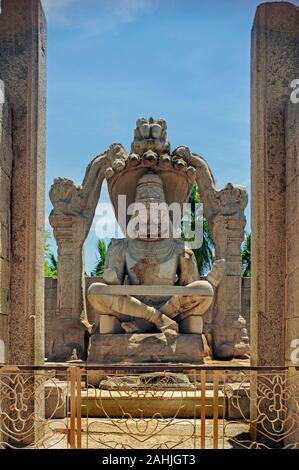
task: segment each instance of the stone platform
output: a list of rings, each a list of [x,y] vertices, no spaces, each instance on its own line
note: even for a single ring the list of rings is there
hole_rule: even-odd
[[[168,391],[140,389],[123,391],[101,389],[97,387],[83,388],[81,393],[82,417],[113,418],[119,418],[125,413],[133,418],[147,418],[151,418],[156,414],[160,414],[165,418],[190,418],[195,417],[200,418],[201,412],[201,390],[172,390]],[[229,419],[242,419],[250,417],[250,383],[243,384],[242,390],[238,390],[239,384],[235,383],[232,387],[233,392],[232,396],[224,396],[222,390],[218,390],[218,417]],[[57,419],[67,417],[67,402],[70,398],[67,388],[67,382],[60,382],[54,390],[52,384],[46,384],[46,418]],[[205,396],[205,415],[208,419],[213,417],[214,393],[212,384],[207,384]],[[236,405],[236,401],[234,397],[236,393],[240,394],[239,409]]]
[[[87,364],[124,364],[157,363],[184,363],[201,364],[204,362],[205,348],[205,339],[203,335],[195,334],[179,334],[174,344],[167,343],[165,336],[161,333],[153,334],[144,334],[136,333],[134,334],[111,334],[104,335],[96,334],[91,337]]]
[[[190,418],[195,417],[200,418],[201,412],[201,392],[197,390],[191,391],[167,391],[145,390],[111,391],[93,388],[87,390],[83,390],[81,395],[82,405],[82,417],[119,418],[125,414],[137,419],[150,418],[159,415],[164,418]],[[213,411],[214,393],[212,388],[206,390],[205,405],[205,415],[208,419],[213,417]],[[222,391],[218,391],[218,415],[221,419],[226,411],[227,415],[227,398],[223,396]]]

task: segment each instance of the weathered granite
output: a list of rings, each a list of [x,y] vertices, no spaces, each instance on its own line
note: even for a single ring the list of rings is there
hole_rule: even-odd
[[[250,382],[246,383],[242,382],[242,384],[237,382],[229,384],[230,389],[230,393],[227,392],[227,405],[226,409],[227,413],[227,418],[233,420],[241,419],[246,420],[250,418]]]
[[[83,260],[82,247],[90,228],[104,177],[107,179],[109,194],[116,213],[118,215],[118,194],[126,195],[126,206],[135,201],[137,184],[145,174],[153,174],[162,181],[164,192],[162,199],[168,204],[175,202],[181,204],[187,201],[194,179],[198,183],[205,209],[205,213],[216,244],[216,258],[225,258],[227,262],[225,275],[222,288],[223,295],[216,298],[214,318],[210,324],[214,356],[219,358],[244,357],[250,352],[245,322],[241,314],[241,266],[240,245],[243,238],[245,221],[244,212],[247,202],[247,194],[245,188],[228,184],[223,190],[217,190],[213,177],[205,160],[197,154],[193,154],[188,147],[179,147],[171,152],[166,136],[166,122],[162,119],[142,119],[137,120],[134,140],[129,155],[121,144],[112,144],[108,150],[94,159],[88,167],[82,185],[76,186],[72,181],[60,178],[55,180],[50,192],[53,209],[50,219],[58,245],[58,266],[57,335],[50,358],[58,360],[70,354],[74,347],[78,350],[79,358],[85,358],[85,336],[94,331],[87,317],[83,276]],[[121,328],[107,315],[103,332],[108,333],[111,319],[116,329]],[[128,215],[119,221],[123,230],[132,216]],[[156,195],[160,183],[154,183]],[[109,313],[109,308],[106,312],[101,305],[101,313]],[[130,310],[127,304],[126,313]]]
[[[108,375],[100,379],[98,386],[101,390],[112,390],[123,391],[143,389],[167,390],[171,390],[175,391],[180,390],[196,390],[195,384],[191,382],[187,374],[183,373],[177,373],[165,371],[155,372],[141,373],[137,375]]]
[[[59,419],[66,418],[67,416],[68,407],[67,403],[69,390],[69,386],[68,382],[59,380],[54,378],[45,383],[45,419]]]
[[[162,333],[152,334],[139,334],[110,334],[104,335],[99,334],[91,336],[90,348],[87,363],[90,364],[107,364],[118,363],[123,364],[152,363],[171,363],[175,362],[186,363],[203,363],[204,351],[204,344],[202,335],[190,334],[182,334],[178,335],[174,350],[170,347]]]
[[[299,347],[299,202],[298,204],[299,196],[299,103],[293,103],[289,100],[287,109],[286,128],[286,301],[285,324],[285,361],[287,365],[292,365],[292,353],[294,353],[294,349]],[[299,32],[298,34],[298,55],[299,53]],[[298,79],[299,77],[299,59],[298,61]],[[299,10],[298,12],[298,25],[299,23]]]
[[[216,294],[211,323],[211,332],[214,357],[219,359],[242,358],[248,357],[250,350],[246,324],[241,311],[241,244],[244,238],[244,228],[246,224],[246,219],[244,213],[248,200],[246,189],[242,186],[229,183],[221,190],[216,189],[214,178],[206,161],[194,153],[191,161],[196,170],[196,179],[199,187],[204,210],[215,245],[216,258],[224,258],[226,262],[225,275]]]
[[[260,366],[280,366],[289,362],[290,342],[298,332],[297,304],[298,276],[297,269],[298,265],[297,186],[297,147],[298,121],[296,105],[290,103],[292,89],[290,83],[299,76],[299,10],[296,6],[286,2],[260,4],[257,10],[252,32],[251,85],[251,208],[252,231],[251,252],[251,326],[252,364]],[[270,396],[259,404],[263,387],[262,376],[256,380],[261,382],[260,387],[252,386],[252,392],[257,389],[257,396],[252,396],[250,402],[252,423],[258,415],[274,407]],[[266,444],[274,444],[265,434],[264,424],[257,423],[251,430],[252,437]],[[292,445],[298,442],[298,434],[296,430],[285,439],[284,445]],[[288,421],[293,423],[293,410],[285,408],[286,430]],[[280,392],[290,394],[290,390]],[[269,423],[272,430],[273,423]]]
[[[10,353],[9,342],[9,323],[11,318],[10,313],[10,274],[11,252],[10,246],[11,228],[11,215],[10,211],[11,199],[11,184],[12,162],[13,158],[12,151],[11,126],[11,110],[7,100],[4,82],[0,80],[0,202],[0,294],[0,339],[2,346],[2,355],[0,362],[8,362]]]
[[[129,436],[134,435],[131,429],[141,428],[140,423],[147,418],[151,418],[146,423],[152,422],[152,426],[156,426],[160,415],[164,418],[176,418],[172,420],[179,425],[179,430],[176,431],[176,438],[180,443],[184,434],[183,426],[186,422],[188,431],[190,433],[190,426],[194,426],[194,418],[200,418],[201,408],[201,396],[200,391],[182,391],[177,389],[176,391],[156,391],[153,393],[146,393],[146,390],[135,393],[130,396],[127,391],[116,391],[98,390],[91,388],[86,392],[82,392],[82,421],[84,422],[84,417],[93,418],[93,432],[97,432],[103,435],[107,432],[107,440],[111,441],[111,426],[104,427],[105,420],[101,418],[119,418],[120,414],[125,412],[125,416],[132,417],[132,419],[124,420],[124,430],[130,429],[132,433],[113,433],[118,439],[119,446],[123,445],[124,441]],[[213,390],[207,390],[205,401],[206,436],[211,435],[212,422],[214,407],[213,408],[214,396]],[[222,392],[218,392],[218,417],[223,418],[227,412],[227,404]],[[158,448],[164,440],[160,433],[155,440],[145,439],[149,449]],[[168,432],[165,439],[165,444],[169,445],[170,433],[173,437],[175,432],[172,424],[171,428],[167,425]],[[130,443],[127,439],[129,449],[137,445],[133,437]],[[190,448],[194,449],[194,436],[193,440]],[[182,448],[187,449],[185,440]],[[235,435],[242,433],[239,428]],[[209,448],[213,448],[212,438]],[[200,419],[196,424],[200,428]],[[97,424],[96,418],[100,418]],[[246,430],[248,426],[243,424]],[[206,445],[208,442],[208,438],[206,438]],[[144,439],[144,432],[141,437]],[[189,423],[186,418],[190,419]],[[101,404],[99,407],[99,400]]]
[[[57,279],[47,278],[45,280],[45,357],[50,357],[50,355],[52,340],[56,335],[55,329],[57,293]],[[246,324],[250,326],[250,278],[242,278],[241,302],[242,304],[242,314],[246,320]],[[96,311],[86,299],[87,316],[91,324],[95,323],[98,319],[98,315]],[[90,285],[95,282],[103,282],[102,277],[85,277],[85,291],[87,291]],[[208,312],[203,315],[203,330],[206,337],[209,333],[207,327],[210,328],[209,318],[207,318],[212,312]]]
[[[251,74],[251,220],[252,227],[251,264],[251,333],[252,361],[254,365],[285,365],[285,328],[286,306],[289,301],[286,297],[286,275],[291,276],[285,254],[287,250],[290,257],[290,245],[296,243],[297,237],[295,227],[286,221],[286,215],[290,210],[290,205],[296,198],[296,189],[291,187],[296,181],[292,168],[294,160],[286,158],[286,147],[285,114],[292,90],[290,86],[292,80],[299,77],[299,12],[297,7],[288,2],[262,3],[257,10],[252,31]],[[286,180],[286,166],[288,175],[292,174],[293,182]]]
[[[1,4],[0,27],[0,78],[4,80],[6,94],[12,109],[13,159],[11,195],[11,258],[10,281],[11,314],[10,325],[10,362],[14,364],[39,364],[43,362],[44,352],[44,333],[43,328],[44,306],[44,201],[46,89],[46,24],[40,0],[3,0]],[[1,181],[6,178],[1,173]]]
[[[195,257],[188,243],[177,239],[172,235],[173,224],[180,224],[182,215],[174,222],[170,222],[170,203],[184,203],[170,190],[181,177],[182,170],[188,161],[185,155],[180,156],[181,164],[179,168],[173,167],[173,185],[165,186],[166,180],[162,170],[158,175],[153,169],[160,169],[157,165],[159,152],[163,143],[167,144],[165,129],[164,138],[143,138],[141,151],[146,150],[146,161],[151,154],[151,167],[135,181],[136,187],[127,180],[129,191],[135,191],[134,205],[144,208],[143,220],[138,221],[138,230],[129,232],[131,219],[126,227],[124,239],[112,241],[107,250],[103,275],[104,283],[95,283],[90,286],[88,292],[88,300],[100,314],[99,332],[103,335],[116,334],[123,332],[140,334],[160,331],[173,352],[176,347],[176,338],[179,332],[202,335],[202,316],[213,303],[214,290],[221,282],[225,267],[225,260],[217,260],[208,274],[206,280],[200,280]],[[113,201],[119,201],[119,197],[127,193],[122,172],[127,172],[127,178],[136,171],[128,168],[124,160],[118,175],[111,174],[107,185],[113,195]],[[148,362],[148,357],[158,357],[157,351],[152,356],[150,348],[145,356],[136,351],[137,356],[135,360],[139,362]],[[153,204],[165,207],[159,224],[159,218],[153,218],[152,211]],[[109,360],[114,363],[119,361],[119,356],[111,347]],[[151,124],[150,129],[160,128],[160,137],[164,131],[156,120],[150,119]],[[172,362],[181,362],[176,353],[169,356]],[[94,348],[92,340],[89,356],[94,357]],[[169,201],[166,205],[166,191],[168,187]],[[123,216],[117,212],[117,221]],[[141,122],[137,121],[137,132],[139,129]],[[188,361],[192,362],[191,349]],[[197,351],[193,351],[198,362]],[[124,354],[126,360],[127,351],[125,347]]]
[[[75,348],[79,359],[86,359],[87,345],[86,338],[91,330],[91,326],[88,321],[86,307],[84,273],[83,245],[89,231],[94,215],[104,177],[104,168],[101,164],[103,159],[101,155],[93,160],[88,167],[82,186],[77,186],[70,180],[59,178],[55,180],[50,191],[50,198],[54,206],[49,219],[54,230],[54,234],[58,247],[58,289],[55,332],[51,346],[50,359],[57,361],[69,359]]]
[[[244,318],[246,322],[248,336],[250,339],[250,307],[251,285],[251,278],[249,277],[242,277],[241,284],[241,309],[242,315]]]

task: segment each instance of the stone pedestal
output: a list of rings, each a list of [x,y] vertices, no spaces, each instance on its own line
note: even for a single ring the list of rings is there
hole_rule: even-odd
[[[162,333],[152,334],[137,334],[110,334],[104,335],[96,334],[91,336],[89,352],[87,364],[127,364],[150,363],[181,363],[202,364],[204,357],[204,340],[202,335],[192,334],[179,334],[176,343],[171,346],[166,342],[165,337]]]

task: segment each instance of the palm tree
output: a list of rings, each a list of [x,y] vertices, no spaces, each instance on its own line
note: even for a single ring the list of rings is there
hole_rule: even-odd
[[[107,252],[107,246],[105,242],[103,240],[99,239],[98,241],[97,239],[97,261],[95,267],[91,272],[91,276],[100,276],[104,273],[104,268],[105,260]]]
[[[242,276],[245,277],[250,277],[251,275],[251,233],[246,232],[244,241],[242,244],[241,252],[242,258]]]
[[[215,252],[213,239],[209,230],[208,224],[206,219],[203,219],[203,237],[202,244],[200,248],[194,248],[193,251],[197,262],[198,268],[200,275],[205,275],[211,268],[215,257],[214,252]],[[196,217],[196,204],[200,202],[200,196],[197,184],[195,182],[190,193],[188,202],[191,204],[191,211],[190,215],[191,219],[191,227],[193,231],[195,227]],[[183,234],[182,238],[188,241]]]
[[[51,240],[52,237],[49,229],[46,229],[44,235],[44,267],[45,277],[48,277],[57,278],[57,260],[53,252],[52,253]]]
[[[206,218],[203,221],[203,239],[201,247],[193,250],[197,262],[198,268],[200,275],[204,275],[211,269],[215,256],[214,242],[213,241],[209,229],[208,224]]]

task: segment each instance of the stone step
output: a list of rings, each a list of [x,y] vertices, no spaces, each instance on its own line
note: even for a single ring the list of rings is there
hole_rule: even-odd
[[[118,390],[105,390],[93,387],[86,389],[82,381],[81,398],[81,412],[83,417],[121,418],[125,413],[130,415],[134,418],[151,418],[156,413],[160,413],[163,418],[200,418],[201,410],[201,390],[168,390],[142,389]],[[218,391],[218,414],[219,418],[225,417],[231,419],[242,419],[249,417],[249,405],[250,401],[249,390],[249,384],[242,390],[238,390],[238,384],[234,384],[231,396],[224,396],[221,390]],[[70,403],[70,397],[69,388],[66,382],[53,381],[45,386],[46,406],[46,418],[63,418],[67,416],[68,403]],[[211,384],[206,384],[205,418],[213,418],[214,408],[214,392]],[[240,397],[236,401],[236,394]]]
[[[134,418],[152,418],[154,414],[160,414],[164,418],[199,418],[201,413],[201,395],[200,391],[156,391],[152,390],[124,391],[114,391],[94,389],[82,390],[81,398],[82,408],[82,417],[100,417],[121,418],[122,414],[127,414]],[[214,399],[213,390],[206,390],[206,404],[205,408],[206,418],[213,418]],[[227,409],[226,399],[220,391],[218,394],[218,414],[219,418],[223,418],[224,408]]]

